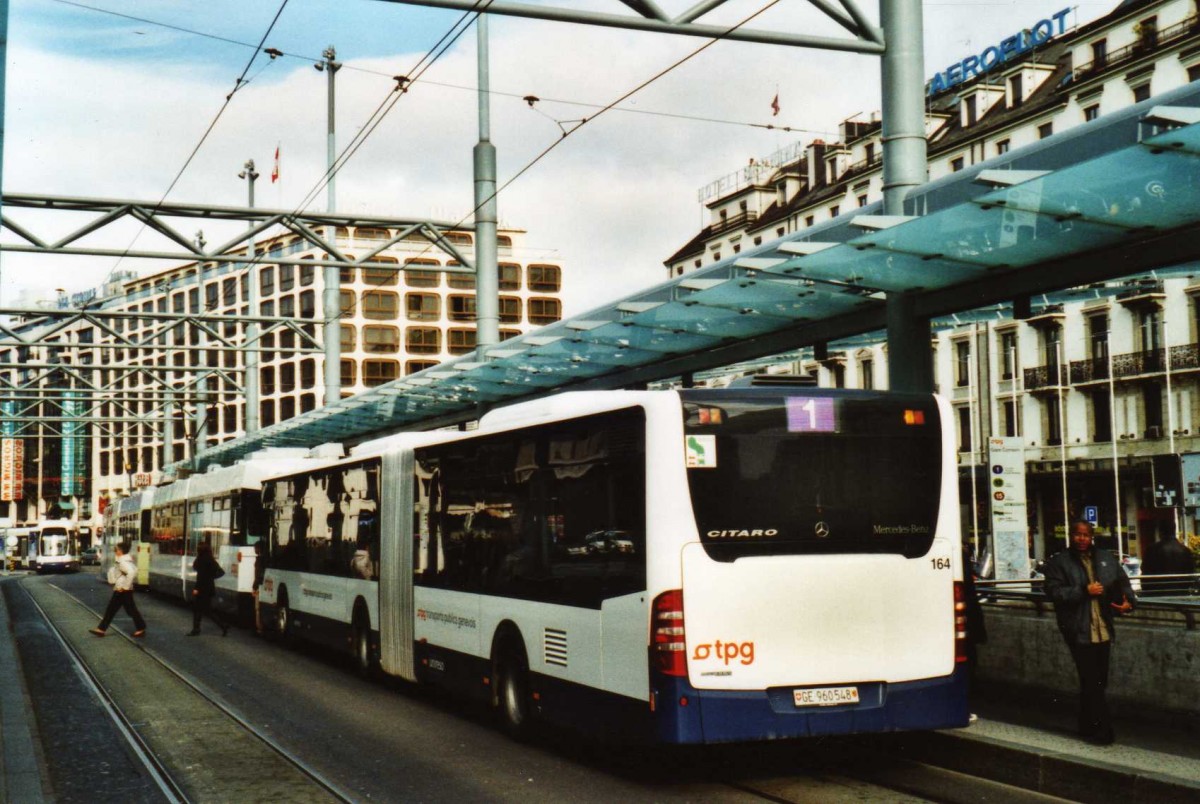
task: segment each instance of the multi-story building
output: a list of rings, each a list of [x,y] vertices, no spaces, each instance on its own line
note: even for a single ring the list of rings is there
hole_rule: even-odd
[[[264,327],[257,351],[260,395],[259,423],[263,428],[323,405],[322,302],[324,286],[320,252],[298,236],[282,235],[260,241],[255,265],[194,263],[108,285],[99,293],[59,298],[57,306],[70,309],[76,301],[106,313],[183,314],[231,317],[231,323],[210,329],[146,317],[116,317],[62,324],[31,314],[15,326],[24,337],[43,332],[39,346],[0,348],[0,373],[11,389],[34,384],[26,399],[47,398],[29,411],[11,397],[0,412],[15,416],[94,415],[97,421],[36,429],[37,435],[5,439],[10,480],[0,490],[0,516],[28,521],[51,512],[89,519],[108,501],[157,479],[164,466],[183,461],[204,448],[244,434],[246,421],[240,371],[244,368],[246,330],[236,319],[250,315],[250,281],[258,286],[258,316],[294,319],[294,327]],[[378,266],[340,269],[341,394],[346,396],[431,367],[475,348],[475,280],[473,274],[441,270],[458,265],[452,256],[416,234],[385,248],[370,260]],[[500,335],[503,340],[561,319],[562,265],[526,248],[523,230],[503,229],[498,233]],[[337,227],[335,247],[346,256],[373,252],[397,233],[381,227]],[[472,233],[446,232],[445,238],[468,259],[474,255]],[[272,264],[270,259],[285,257],[313,264]],[[0,426],[11,436],[15,425],[0,418]]]
[[[1053,553],[1065,538],[1065,523],[1095,508],[1101,535],[1112,535],[1120,524],[1123,546],[1135,554],[1174,526],[1179,509],[1155,507],[1151,489],[1153,456],[1200,452],[1200,277],[1200,262],[1067,292],[1033,303],[1030,316],[1015,321],[1011,312],[963,315],[966,325],[946,325],[933,336],[936,389],[951,400],[958,425],[964,524],[977,532],[987,530],[989,491],[986,445],[990,436],[1019,437],[1025,449],[1031,556]],[[1154,96],[1200,78],[1200,18],[1193,0],[1126,0],[1104,17],[1069,30],[1065,12],[1049,4],[1042,14],[1015,21],[1013,35],[938,72],[929,83],[927,120],[929,177],[935,180],[1137,103],[1152,105]],[[872,204],[882,198],[881,131],[878,117],[842,122],[840,142],[813,141],[759,160],[701,190],[701,200],[711,212],[710,224],[664,262],[669,276],[678,276]],[[880,389],[887,385],[887,350],[881,334],[844,350],[832,349],[820,360],[800,357],[785,366],[817,376],[820,385]],[[1199,530],[1190,510],[1180,521],[1189,535]]]

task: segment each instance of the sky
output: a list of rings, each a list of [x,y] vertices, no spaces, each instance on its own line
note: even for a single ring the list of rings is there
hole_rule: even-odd
[[[338,211],[459,221],[473,207],[472,149],[478,139],[475,30],[469,29],[432,63],[426,57],[462,14],[381,0],[10,0],[4,128],[3,192],[243,206],[248,188],[237,176],[248,157],[257,164],[256,204],[264,208],[325,210],[325,191],[312,194],[326,168],[326,77],[312,68],[328,45],[337,47],[337,146],[344,149],[391,95],[395,75],[419,76],[337,175]],[[839,121],[879,110],[879,62],[873,56],[724,41],[691,56],[708,40],[493,15],[490,19],[491,139],[498,153],[499,195],[500,224],[525,230],[531,256],[558,259],[564,267],[564,313],[573,316],[666,280],[664,261],[708,222],[696,192],[703,186],[794,143],[835,138]],[[966,0],[924,3],[926,77],[1066,7],[1062,0]],[[64,258],[0,254],[0,305],[16,305],[22,292],[80,291],[100,285],[113,269],[147,272],[164,268],[128,258]],[[729,25],[762,9],[752,26],[840,37],[845,32],[804,0],[732,0],[702,21]],[[85,218],[6,209],[5,213],[46,238],[82,225]],[[114,248],[157,243],[131,222],[88,241]],[[629,12],[619,0],[559,0],[556,5],[619,14]],[[1068,24],[1084,24],[1116,7],[1114,1],[1075,5]],[[658,0],[667,12],[682,12],[696,0]],[[207,222],[202,228],[209,244],[227,236]],[[281,152],[279,183],[269,181],[276,146]],[[287,54],[274,60],[254,50],[260,43]],[[603,115],[599,110],[645,83],[644,87]],[[859,0],[868,18],[879,19],[876,2]]]

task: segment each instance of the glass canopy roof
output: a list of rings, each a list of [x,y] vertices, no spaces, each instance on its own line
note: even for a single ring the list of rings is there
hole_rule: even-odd
[[[1135,245],[1167,231],[1200,225],[1200,124],[1184,124],[1196,118],[1196,108],[1141,106],[1132,129],[1127,115],[1112,125],[1125,125],[1125,146],[1050,170],[1019,170],[1024,165],[1047,161],[1046,150],[1033,147],[1014,151],[1012,160],[988,162],[953,182],[941,181],[913,193],[926,214],[910,218],[883,218],[875,205],[774,242],[750,253],[701,269],[625,299],[503,342],[487,351],[486,360],[464,356],[204,451],[200,464],[227,463],[266,446],[314,446],[323,442],[354,441],[391,431],[422,429],[475,418],[481,408],[566,389],[581,381],[613,376],[612,387],[621,387],[629,369],[653,367],[678,356],[695,356],[695,366],[704,368],[704,352],[723,345],[791,330],[803,324],[841,318],[854,322],[856,312],[879,312],[889,292],[939,290],[1026,271],[1053,271],[1056,261],[1106,248]],[[961,199],[936,210],[938,193]],[[1089,148],[1067,146],[1058,152],[1084,153]],[[664,367],[662,378],[679,375],[678,368]],[[1200,107],[1200,91],[1184,100]],[[877,318],[862,316],[864,333]],[[1096,135],[1111,135],[1095,120]],[[977,307],[1003,300],[979,298]]]

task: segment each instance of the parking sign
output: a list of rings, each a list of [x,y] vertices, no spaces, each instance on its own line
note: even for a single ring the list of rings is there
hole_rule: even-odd
[[[1083,507],[1083,519],[1093,525],[1098,524],[1098,506],[1089,505]]]

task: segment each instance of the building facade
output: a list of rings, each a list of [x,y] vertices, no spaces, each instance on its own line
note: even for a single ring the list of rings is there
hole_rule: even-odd
[[[1030,557],[1045,557],[1064,545],[1069,521],[1094,513],[1100,535],[1135,557],[1159,536],[1180,531],[1198,549],[1195,509],[1156,506],[1154,466],[1157,458],[1200,452],[1200,262],[1073,290],[1035,301],[1029,315],[1016,320],[1011,311],[969,311],[934,333],[935,385],[951,401],[958,435],[964,530],[982,546],[987,542],[990,497],[987,447],[990,437],[1019,438],[1025,454]],[[1193,0],[1126,0],[1100,19],[1070,28],[1067,10],[1049,6],[1027,20],[1014,20],[1015,34],[936,73],[928,87],[928,174],[932,181],[1140,102],[1152,107],[1154,95],[1200,79],[1200,18]],[[701,201],[710,211],[710,223],[664,262],[669,276],[678,276],[871,204],[882,198],[881,128],[878,117],[842,121],[839,142],[812,141],[759,160],[701,190]],[[794,356],[780,368],[816,375],[822,386],[872,389],[887,387],[887,348],[882,334],[820,356]]]
[[[265,239],[256,246],[256,264],[191,263],[140,278],[129,276],[71,300],[63,294],[53,306],[69,309],[81,303],[107,313],[133,312],[147,317],[112,317],[64,324],[31,313],[13,326],[25,339],[37,334],[40,345],[0,347],[0,376],[13,391],[0,409],[0,441],[6,481],[0,489],[0,516],[20,523],[53,513],[88,521],[121,495],[159,480],[163,467],[186,460],[201,450],[246,433],[243,381],[248,333],[238,319],[250,315],[250,282],[256,283],[258,316],[286,319],[291,325],[263,326],[258,340],[259,424],[263,428],[324,405],[323,292],[322,254],[305,240],[290,234]],[[338,285],[341,394],[347,396],[432,367],[475,348],[475,277],[443,270],[459,265],[453,257],[416,234],[388,246],[370,259],[376,267],[341,268]],[[562,318],[562,265],[527,248],[523,230],[499,230],[500,338],[506,339]],[[348,258],[374,252],[398,233],[381,227],[337,227],[333,243]],[[84,421],[62,423],[62,430],[38,425],[18,431],[16,423],[23,418],[79,415]],[[206,328],[152,315],[230,316],[231,322]],[[444,237],[469,260],[475,254],[472,232],[447,232]],[[286,256],[300,265],[271,263]]]

